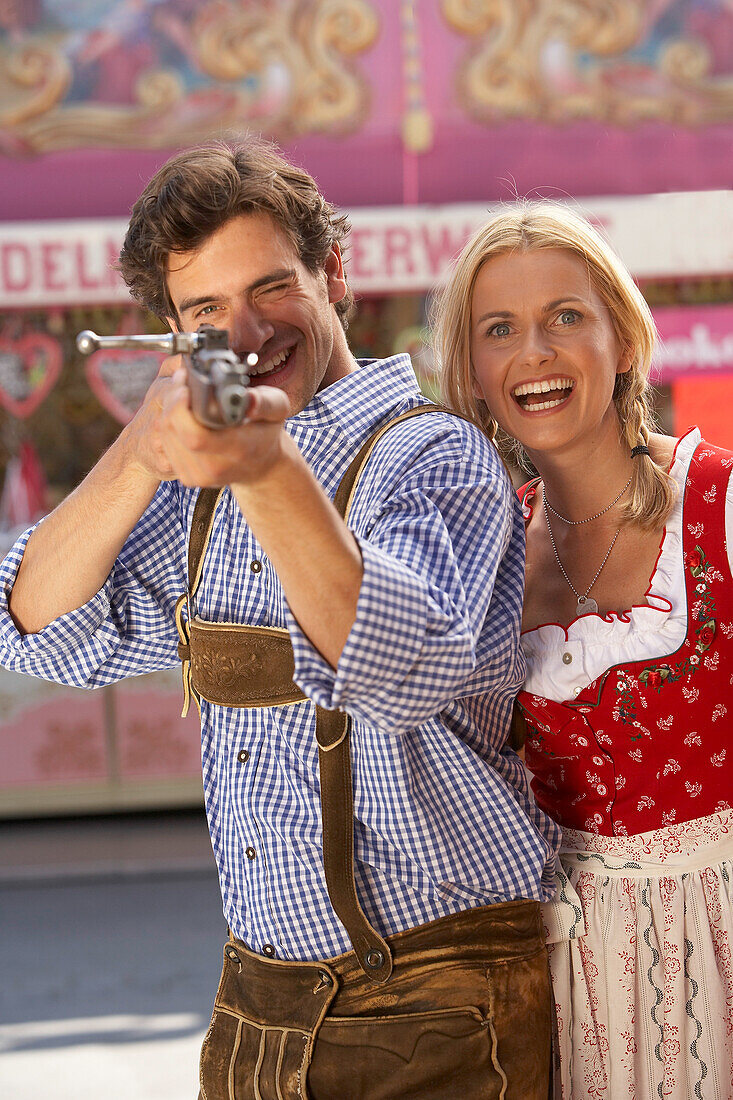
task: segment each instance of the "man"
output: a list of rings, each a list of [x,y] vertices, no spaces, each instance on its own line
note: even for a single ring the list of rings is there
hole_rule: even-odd
[[[351,306],[340,250],[348,225],[323,199],[311,178],[261,143],[230,149],[218,146],[181,153],[158,172],[134,207],[120,266],[134,296],[182,332],[210,323],[227,331],[236,354],[258,353],[246,423],[220,431],[203,428],[191,415],[184,373],[177,360],[166,361],[141,410],[79,488],[11,552],[2,569],[9,605],[0,623],[2,663],[11,668],[88,688],[171,665],[178,654],[173,607],[188,588],[188,624],[181,622],[181,652],[200,696],[205,800],[230,936],[211,1027],[202,1052],[201,1097],[349,1097],[546,1096],[549,1070],[549,988],[537,903],[549,896],[558,831],[531,802],[522,766],[507,745],[512,701],[524,672],[518,646],[523,568],[523,527],[513,492],[494,449],[472,425],[438,410],[402,419],[375,444],[351,493],[347,526],[331,500],[348,466],[377,428],[424,404],[406,356],[358,364],[344,334]],[[295,696],[246,697],[253,654],[263,637],[294,655]],[[227,487],[203,519],[196,487]],[[194,561],[186,579],[188,537]],[[350,830],[355,821],[353,877]]]

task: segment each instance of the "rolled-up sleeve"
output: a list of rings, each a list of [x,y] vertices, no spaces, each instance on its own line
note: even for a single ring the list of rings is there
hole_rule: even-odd
[[[186,588],[182,569],[184,538],[174,487],[165,482],[127,540],[105,584],[86,604],[59,617],[36,634],[19,634],[7,605],[32,529],[22,534],[0,566],[0,663],[4,668],[72,686],[94,688],[123,678],[170,667],[176,664],[177,639],[173,611],[177,595]]]
[[[363,558],[363,575],[355,620],[335,671],[305,637],[292,616],[288,622],[295,653],[295,678],[302,690],[323,707],[343,709],[357,719],[398,734],[432,717],[452,700],[475,689],[479,645],[491,600],[502,595],[495,593],[496,578],[515,526],[511,484],[495,451],[484,439],[475,440],[472,427],[463,426],[455,438],[441,436],[403,465],[404,479],[390,485],[388,494],[374,507],[374,492],[365,487],[364,496],[373,509],[355,507],[353,527]],[[483,669],[497,684],[513,675],[517,661],[518,599],[506,600],[506,622],[502,628],[505,659],[481,659]],[[379,463],[370,478],[379,485]],[[491,683],[483,682],[482,690],[490,690]]]

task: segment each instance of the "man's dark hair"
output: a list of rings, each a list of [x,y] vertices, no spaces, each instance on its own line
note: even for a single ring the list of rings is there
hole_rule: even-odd
[[[175,155],[158,170],[133,207],[126,237],[120,254],[119,269],[134,298],[162,319],[177,316],[166,286],[169,254],[195,250],[232,218],[242,214],[267,213],[282,228],[296,248],[304,265],[313,273],[323,268],[334,243],[344,241],[350,228],[347,216],[338,213],[321,195],[313,178],[305,171],[285,161],[271,145],[257,138],[232,147],[221,143],[194,148]],[[353,294],[349,289],[345,298],[334,305],[344,329],[353,311]]]

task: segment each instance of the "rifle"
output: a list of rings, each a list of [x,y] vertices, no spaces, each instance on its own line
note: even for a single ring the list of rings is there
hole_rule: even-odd
[[[100,336],[89,330],[81,331],[76,338],[77,349],[86,356],[102,348],[134,348],[164,352],[169,355],[182,354],[187,373],[187,381],[191,396],[191,409],[194,416],[202,425],[216,430],[237,425],[244,419],[248,406],[247,393],[250,371],[259,361],[255,353],[248,354],[242,362],[229,347],[228,331],[204,325],[199,331],[191,333],[171,333],[152,336],[143,335]]]

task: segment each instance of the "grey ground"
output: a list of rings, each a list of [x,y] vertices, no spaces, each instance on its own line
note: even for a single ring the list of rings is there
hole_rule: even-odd
[[[221,964],[221,948],[226,937],[218,886],[203,814],[187,814],[70,821],[0,822],[0,1097],[15,1100],[196,1100],[198,1051],[208,1022]]]

